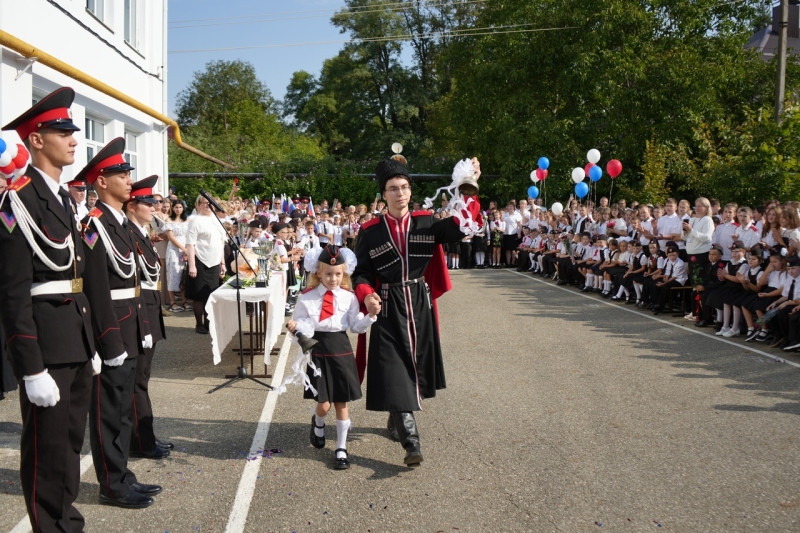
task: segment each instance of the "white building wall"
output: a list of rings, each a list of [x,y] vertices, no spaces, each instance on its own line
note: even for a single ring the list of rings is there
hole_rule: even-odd
[[[136,32],[130,43],[125,40],[125,0],[92,0],[104,6],[103,20],[99,20],[87,8],[87,0],[31,0],[11,1],[1,0],[0,5],[0,29],[45,52],[157,111],[166,114],[165,48],[167,39],[164,33],[165,0],[136,0]],[[72,109],[73,120],[83,131],[75,133],[79,144],[74,165],[65,171],[61,181],[69,181],[87,162],[85,116],[102,119],[104,123],[104,145],[127,131],[136,134],[137,151],[136,178],[141,179],[154,174],[161,176],[158,187],[163,193],[167,186],[167,132],[164,124],[135,109],[50,68],[34,62],[31,68],[22,73],[28,61],[8,48],[0,47],[0,125],[8,123],[30,107],[34,98],[39,98],[62,86],[72,87],[77,93]],[[13,132],[1,132],[4,140],[19,142],[18,136]]]

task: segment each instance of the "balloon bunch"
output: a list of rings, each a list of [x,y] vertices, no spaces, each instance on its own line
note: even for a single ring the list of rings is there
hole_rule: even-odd
[[[548,157],[540,157],[537,162],[538,168],[534,171],[531,172],[530,177],[534,183],[543,182],[545,181],[548,175],[548,170],[550,163]],[[540,192],[538,187],[534,185],[528,188],[528,196],[534,199],[538,197]]]
[[[27,167],[29,156],[28,150],[21,144],[15,144],[7,143],[2,139],[0,139],[0,174],[10,179],[19,177],[23,175]]]

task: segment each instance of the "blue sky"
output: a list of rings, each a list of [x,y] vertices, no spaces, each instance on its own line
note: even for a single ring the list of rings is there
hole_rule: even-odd
[[[330,23],[331,16],[345,5],[342,0],[169,0],[168,46],[170,51],[231,47],[343,40],[348,38]],[[282,99],[293,72],[303,69],[317,76],[324,60],[334,56],[343,47],[343,43],[320,45],[190,53],[169,53],[168,64],[169,115],[174,116],[174,104],[176,95],[187,86],[195,72],[203,69],[206,63],[213,60],[243,60],[253,64],[259,77],[268,87],[276,99]]]

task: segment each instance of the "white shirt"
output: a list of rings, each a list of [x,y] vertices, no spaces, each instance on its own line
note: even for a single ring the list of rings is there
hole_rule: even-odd
[[[328,244],[329,240],[327,236],[323,236],[322,234],[329,234],[333,233],[333,224],[330,222],[322,222],[317,226],[319,226],[318,231],[318,237],[320,244]]]
[[[102,203],[106,206],[120,225],[123,225],[127,220],[127,219],[122,212],[118,211],[104,202],[100,202]]]
[[[303,292],[298,298],[293,318],[297,325],[297,331],[309,337],[313,336],[315,331],[326,332],[338,332],[350,330],[357,334],[365,333],[377,318],[359,312],[359,305],[355,294],[343,288],[333,289],[334,303],[333,301],[334,312],[332,316],[321,321],[319,320],[325,295],[328,289],[322,284]]]
[[[188,224],[185,242],[186,245],[194,245],[196,257],[208,268],[221,264],[223,258],[225,241],[227,236],[223,227],[216,219],[216,215],[212,214],[208,216],[200,215],[192,217]]]
[[[642,230],[639,240],[643,247],[647,247],[651,239],[645,236],[644,235],[644,231],[652,233],[652,223],[654,219],[651,217],[644,221],[640,221],[640,226]]]
[[[509,213],[505,212],[502,217],[505,224],[505,228],[504,235],[517,235],[519,227],[522,220],[522,217],[519,212]]]
[[[279,258],[288,257],[287,251],[283,241],[276,238],[273,250],[275,254],[277,254]],[[293,262],[289,261],[290,262],[279,262],[280,269],[284,271],[288,271],[289,265]]]
[[[332,227],[334,239],[334,245],[338,246],[342,246],[343,242],[342,233],[342,227],[335,224]]]
[[[783,281],[783,289],[782,296],[791,300],[795,300],[800,299],[800,277],[794,278],[787,273]],[[791,298],[789,296],[789,291],[793,282],[794,282],[794,287],[793,294]]]
[[[756,225],[751,222],[746,228],[740,228],[739,235],[739,239],[747,249],[751,248],[761,240],[760,232]]]
[[[664,215],[658,219],[657,226],[659,236],[660,235],[667,235],[682,234],[682,220],[675,212],[671,215]],[[659,244],[662,251],[666,251],[666,244],[671,238],[669,239],[660,239]],[[681,240],[677,240],[676,243],[680,249],[685,249],[685,243]]]
[[[735,221],[731,221],[718,226],[714,232],[712,242],[721,245],[723,250],[722,259],[726,261],[729,261],[731,257],[731,252],[730,248],[734,240],[733,235],[740,234],[740,224]]]
[[[689,232],[683,232],[682,234],[686,247],[686,251],[688,255],[705,253],[710,250],[714,231],[714,224],[711,216],[705,216],[701,218],[693,217],[689,222],[691,229]],[[728,252],[730,258],[730,250]]]
[[[687,281],[688,277],[685,262],[679,258],[674,261],[666,260],[665,264],[662,271],[668,278],[675,278],[676,281],[682,285]]]
[[[782,288],[785,278],[788,277],[788,273],[777,270],[774,270],[769,273],[768,277],[767,286],[773,288],[773,289]]]

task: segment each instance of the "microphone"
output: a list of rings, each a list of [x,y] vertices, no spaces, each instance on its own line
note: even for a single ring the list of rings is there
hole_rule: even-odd
[[[216,201],[211,197],[207,191],[201,189],[199,192],[200,195],[209,202],[210,205],[218,212],[224,212],[224,208],[223,210]]]

